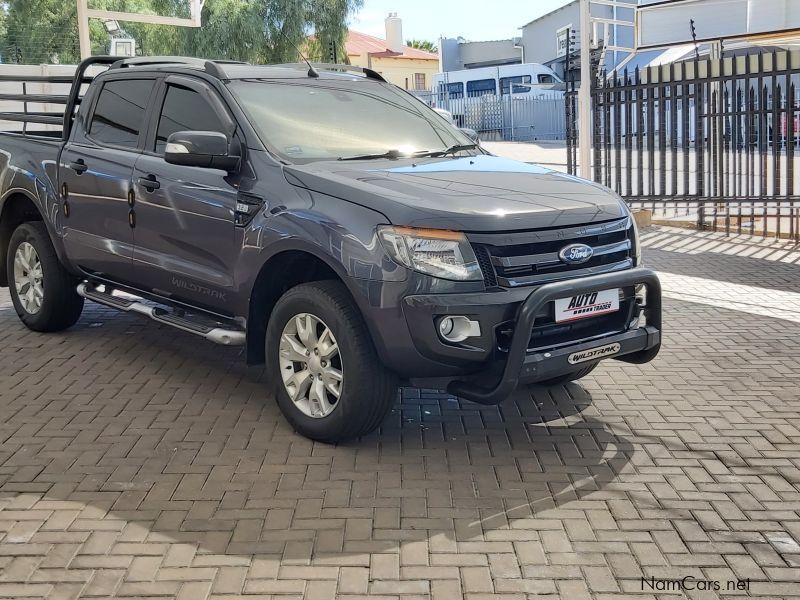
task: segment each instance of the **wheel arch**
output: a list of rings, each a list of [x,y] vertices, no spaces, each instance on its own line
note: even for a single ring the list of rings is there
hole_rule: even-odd
[[[254,284],[250,296],[247,332],[247,364],[262,364],[265,359],[265,339],[268,320],[273,308],[281,296],[291,288],[304,283],[329,280],[341,281],[348,288],[345,275],[341,270],[341,265],[334,266],[332,262],[305,248],[289,247],[274,254],[262,265]]]
[[[45,221],[34,199],[25,190],[13,190],[7,194],[0,204],[0,287],[8,287],[7,256],[9,242],[14,231],[21,223],[36,221]]]

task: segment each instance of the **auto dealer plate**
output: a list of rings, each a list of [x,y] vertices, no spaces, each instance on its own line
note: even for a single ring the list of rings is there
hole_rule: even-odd
[[[619,290],[615,289],[605,290],[585,293],[570,297],[555,300],[555,323],[560,323],[612,313],[619,310]]]

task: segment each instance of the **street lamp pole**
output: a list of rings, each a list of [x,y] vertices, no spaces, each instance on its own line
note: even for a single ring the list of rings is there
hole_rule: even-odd
[[[580,0],[580,86],[578,92],[578,109],[579,149],[579,175],[586,179],[591,179],[591,145],[592,141],[591,128],[591,85],[592,79],[590,55],[591,51],[591,29],[590,0]]]

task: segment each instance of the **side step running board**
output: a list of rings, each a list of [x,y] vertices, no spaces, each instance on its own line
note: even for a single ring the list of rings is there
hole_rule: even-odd
[[[199,335],[212,342],[223,345],[236,346],[244,345],[246,341],[246,335],[244,331],[226,329],[197,323],[187,318],[174,315],[162,308],[150,306],[140,302],[116,296],[93,289],[85,283],[80,283],[77,288],[77,292],[80,296],[98,303],[126,312],[134,312],[142,314],[156,321],[176,328],[189,333]]]

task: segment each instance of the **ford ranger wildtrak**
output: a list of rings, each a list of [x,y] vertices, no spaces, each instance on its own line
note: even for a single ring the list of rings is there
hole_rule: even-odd
[[[176,57],[131,58],[94,57],[80,64],[74,77],[25,77],[26,89],[0,98],[48,109],[0,113],[0,120],[12,123],[0,136],[0,285],[8,286],[16,312],[27,327],[40,333],[63,330],[78,322],[85,300],[136,313],[219,344],[241,345],[250,364],[264,363],[280,409],[296,430],[313,439],[331,442],[363,435],[378,427],[396,400],[398,384],[433,387],[481,404],[499,404],[517,387],[569,381],[584,377],[605,358],[643,364],[658,354],[661,332],[661,292],[656,274],[642,267],[638,234],[630,211],[618,196],[602,186],[541,167],[491,156],[466,134],[373,70],[337,65],[264,66]],[[65,87],[63,94],[31,94],[37,81]]]

